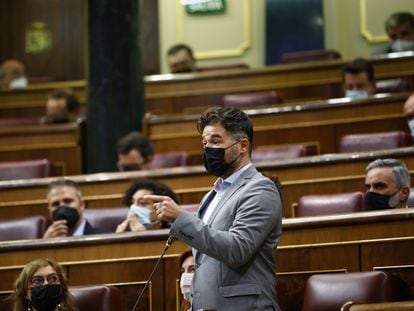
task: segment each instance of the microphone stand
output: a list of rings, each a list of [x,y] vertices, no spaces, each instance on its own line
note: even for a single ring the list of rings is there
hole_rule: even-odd
[[[175,238],[171,235],[170,235],[166,242],[162,253],[158,259],[146,282],[144,287],[141,291],[139,296],[136,301],[131,311],[135,311],[144,293],[148,287],[151,280],[161,261],[167,250],[168,250],[172,243]]]

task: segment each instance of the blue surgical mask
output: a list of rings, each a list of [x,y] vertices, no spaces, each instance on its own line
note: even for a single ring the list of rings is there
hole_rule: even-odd
[[[413,118],[409,120],[408,123],[409,128],[412,136],[414,136],[414,118]]]
[[[360,99],[369,97],[369,95],[367,91],[363,90],[346,90],[346,92],[345,97],[353,99]]]
[[[132,204],[130,207],[129,213],[133,213],[136,215],[139,222],[146,227],[150,227],[155,224],[159,222],[160,221],[152,222],[151,221],[151,214],[152,210],[148,208],[143,207],[135,204]]]
[[[391,43],[391,48],[393,52],[398,52],[409,51],[414,50],[414,41],[412,40],[411,40],[398,39]]]

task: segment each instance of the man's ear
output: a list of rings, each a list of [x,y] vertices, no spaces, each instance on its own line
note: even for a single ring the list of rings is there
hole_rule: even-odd
[[[245,152],[249,152],[249,140],[246,138],[241,138],[240,140],[242,151],[242,152],[247,153]]]
[[[406,186],[405,186],[401,188],[401,192],[400,199],[402,201],[408,200],[408,199],[410,192],[410,188]]]

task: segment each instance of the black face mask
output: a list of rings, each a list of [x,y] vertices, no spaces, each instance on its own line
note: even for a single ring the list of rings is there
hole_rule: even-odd
[[[202,158],[204,166],[208,172],[218,177],[225,175],[231,168],[233,164],[240,156],[236,157],[233,161],[229,163],[225,162],[225,150],[234,146],[237,142],[226,148],[218,148],[204,147],[204,150]]]
[[[69,229],[75,228],[74,227],[77,223],[80,217],[78,211],[74,208],[66,206],[60,206],[52,212],[52,217],[54,221],[65,219],[68,222],[66,224]]]
[[[122,164],[124,165],[119,164],[118,167],[119,171],[124,172],[131,171],[135,171],[142,170],[142,168],[143,164],[133,163],[131,164]]]
[[[69,122],[69,118],[66,116],[56,116],[52,117],[46,117],[45,119],[45,123],[48,124],[58,124],[67,123]]]
[[[369,191],[365,194],[365,209],[368,210],[380,210],[394,208],[399,207],[397,206],[390,206],[389,202],[391,198],[399,192],[399,190],[392,195],[384,195]]]
[[[42,311],[53,311],[58,305],[64,297],[62,286],[60,284],[52,285],[46,284],[46,285],[31,287],[31,305],[37,309],[35,310]]]

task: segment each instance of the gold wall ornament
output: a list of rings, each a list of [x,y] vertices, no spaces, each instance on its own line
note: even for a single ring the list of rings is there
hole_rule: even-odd
[[[51,32],[43,21],[36,21],[31,23],[27,29],[25,33],[25,52],[28,54],[39,54],[45,52],[51,48],[52,44],[51,36]]]

